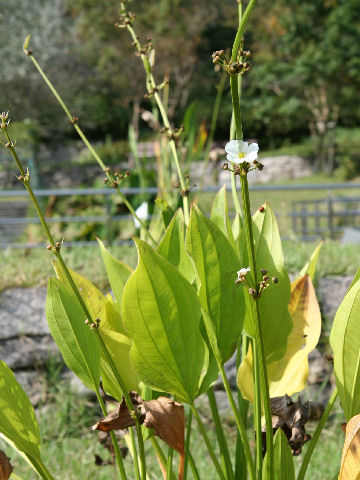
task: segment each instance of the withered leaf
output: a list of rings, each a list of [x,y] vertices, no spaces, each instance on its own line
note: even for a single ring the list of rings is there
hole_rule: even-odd
[[[166,397],[162,397],[149,401],[145,401],[135,392],[129,392],[140,423],[154,430],[154,434],[158,436],[167,444],[183,456],[185,451],[185,442],[184,438],[185,426],[185,415],[183,405]],[[104,432],[108,432],[114,430],[122,430],[135,425],[134,416],[134,412],[129,411],[123,398],[120,404],[108,415],[102,420],[92,426],[92,430],[99,430]]]
[[[324,406],[320,403],[308,401],[304,403],[302,402],[300,396],[297,402],[295,402],[287,395],[284,396],[271,398],[272,425],[274,435],[278,427],[282,429],[286,436],[293,455],[299,455],[304,444],[311,439],[311,436],[306,433],[305,424],[309,421],[319,421],[324,411]]]
[[[112,411],[102,420],[98,422],[92,426],[92,430],[98,430],[102,431],[107,432],[114,430],[122,430],[130,427],[136,425],[133,417],[129,411],[126,405],[124,397],[122,400],[113,411]],[[135,409],[137,409],[141,405],[142,401],[141,397],[135,392],[129,392],[132,401]]]
[[[10,476],[13,471],[13,468],[10,462],[10,460],[2,450],[0,450],[0,480],[8,480]]]
[[[184,454],[185,444],[184,438],[185,424],[185,419],[184,406],[180,403],[174,401],[166,397],[158,397],[160,398],[148,402],[144,401],[140,410],[145,414],[144,426],[154,429],[155,434],[159,437],[172,448],[181,454]]]

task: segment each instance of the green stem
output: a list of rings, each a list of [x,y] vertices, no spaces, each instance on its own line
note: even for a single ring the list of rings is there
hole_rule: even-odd
[[[127,476],[125,470],[122,456],[116,436],[113,430],[112,432],[111,430],[110,434],[112,441],[116,458],[120,472],[120,473],[122,480],[127,480]],[[106,417],[108,413],[103,399],[98,391],[95,391],[95,392],[103,414],[105,418]]]
[[[138,456],[136,444],[135,437],[134,433],[133,428],[129,428],[129,431],[131,442],[133,453],[134,468],[135,476],[136,480],[140,480],[140,473],[139,469]]]
[[[115,185],[118,194],[134,218],[139,222],[146,232],[151,242],[156,246],[156,242],[148,230],[144,221],[138,217],[138,216],[130,203],[122,193],[120,189],[119,185],[113,183],[113,179],[106,166],[96,151],[92,146],[82,130],[74,120],[74,119],[65,103],[37,61],[31,53],[30,58],[38,71],[53,94],[61,106],[83,142],[99,165],[103,171],[111,185]]]
[[[109,351],[108,350],[99,330],[96,330],[95,333],[99,341],[100,347],[105,358],[113,372],[116,379],[123,393],[126,404],[129,411],[134,411],[134,407],[130,396],[113,360]],[[141,478],[144,480],[146,479],[146,464],[144,442],[140,422],[135,414],[135,426],[137,434],[138,440],[140,457],[141,467]]]
[[[245,31],[247,23],[249,19],[251,13],[256,4],[257,0],[250,0],[246,9],[240,20],[238,29],[234,42],[232,52],[231,60],[236,63],[239,48],[241,43],[241,40]]]
[[[252,343],[253,360],[254,380],[254,394],[255,398],[254,405],[255,433],[256,431],[256,466],[257,476],[258,480],[261,480],[262,476],[262,436],[261,419],[262,415],[261,396],[260,378],[259,355],[255,340]]]
[[[227,480],[233,479],[234,477],[228,446],[226,441],[219,414],[216,400],[213,388],[211,387],[207,392],[207,394],[215,426],[220,452],[224,473],[226,473]]]
[[[246,480],[247,476],[246,462],[244,450],[241,439],[240,433],[237,431],[236,446],[235,475],[235,478],[238,479]],[[241,345],[238,345],[236,363],[236,367],[238,371],[238,367],[239,369],[240,364],[245,358],[248,350],[249,338],[245,332],[243,332]],[[249,402],[243,398],[241,392],[239,388],[237,388],[238,400],[238,408],[244,424],[245,428],[247,427],[247,421]]]
[[[304,480],[305,476],[311,457],[319,439],[322,430],[327,420],[332,409],[338,394],[337,388],[336,387],[330,398],[323,414],[312,437],[305,454],[303,460],[300,470],[298,474],[297,480]]]
[[[230,78],[230,82],[232,99],[234,116],[235,122],[236,138],[239,140],[243,139],[242,121],[241,118],[240,101],[239,90],[238,75],[232,75]]]
[[[273,478],[274,465],[273,462],[273,447],[272,420],[270,402],[269,388],[264,346],[259,304],[259,299],[252,297],[254,306],[253,310],[254,314],[253,328],[255,333],[254,338],[259,357],[260,375],[261,384],[266,427],[266,438],[267,450],[269,461],[270,478]],[[250,207],[249,191],[247,177],[246,175],[240,177],[241,181],[241,191],[243,203],[246,237],[250,268],[250,274],[254,288],[258,284],[257,279],[257,269],[255,253],[254,240]]]
[[[150,438],[151,441],[154,449],[158,457],[158,458],[162,465],[164,469],[164,471],[167,467],[167,461],[166,457],[159,444],[157,440],[153,434]],[[171,474],[171,480],[175,480],[175,476],[173,472]]]
[[[231,173],[231,181],[232,195],[233,201],[235,208],[237,214],[242,218],[241,206],[240,205],[237,192],[236,181],[236,177],[234,173],[232,171]]]
[[[192,415],[192,410],[189,410],[186,429],[185,448],[184,470],[184,473],[183,480],[186,480],[187,476],[188,465],[189,459],[190,448],[191,430],[193,414]]]
[[[170,480],[171,479],[172,469],[173,451],[173,450],[170,446],[168,449],[167,465],[166,472],[166,480]]]
[[[224,366],[220,364],[219,366],[220,372],[224,385],[227,396],[231,407],[235,416],[235,420],[237,425],[238,430],[240,434],[244,450],[246,461],[248,468],[249,473],[251,480],[255,480],[256,479],[254,462],[252,457],[248,438],[246,433],[246,429],[243,420],[237,407],[225,372]]]
[[[220,479],[223,480],[227,480],[224,474],[220,464],[217,459],[217,457],[214,451],[210,441],[206,432],[205,426],[204,426],[198,413],[194,405],[190,405],[190,407],[195,417],[199,427],[200,432],[202,436],[207,447],[209,453],[217,472]]]
[[[242,212],[239,200],[236,184],[236,177],[234,173],[235,172],[231,172],[231,182],[232,196],[235,209],[236,213],[241,217],[242,217]],[[236,138],[235,125],[234,112],[233,110],[232,114],[230,130],[230,139],[234,139]]]
[[[192,472],[194,480],[200,480],[200,475],[197,468],[193,457],[191,453],[189,455],[189,462]]]

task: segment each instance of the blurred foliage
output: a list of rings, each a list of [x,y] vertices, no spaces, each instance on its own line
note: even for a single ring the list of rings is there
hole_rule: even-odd
[[[260,135],[265,126],[268,138],[280,138],[285,135],[294,139],[309,128],[314,143],[318,162],[317,167],[331,171],[333,167],[333,151],[334,147],[332,131],[338,124],[349,126],[356,125],[360,118],[359,95],[360,78],[358,74],[360,66],[360,53],[358,47],[360,40],[360,30],[359,25],[360,5],[357,0],[315,0],[311,2],[301,2],[297,0],[264,0],[255,11],[256,18],[252,21],[253,35],[254,68],[247,80],[245,91],[250,101],[244,103],[248,124],[247,128]]]
[[[336,133],[337,157],[337,162],[339,166],[336,173],[344,180],[349,180],[360,176],[360,128],[354,129],[339,128]]]
[[[119,1],[98,2],[94,0],[12,0],[10,10],[6,0],[0,0],[0,17],[3,35],[0,51],[4,64],[0,81],[0,102],[2,110],[11,109],[13,120],[21,121],[30,118],[40,124],[41,138],[51,142],[74,135],[60,108],[29,61],[22,53],[22,42],[28,33],[32,34],[31,45],[37,58],[93,140],[103,139],[107,133],[115,139],[126,138],[129,123],[136,125],[143,110],[152,111],[152,103],[145,98],[145,75],[139,58],[135,56],[128,33],[113,27],[119,15]],[[262,148],[276,149],[285,142],[298,143],[310,133],[319,168],[331,170],[339,157],[335,147],[333,131],[336,126],[353,127],[359,122],[360,114],[360,52],[358,48],[360,41],[360,5],[358,0],[316,0],[309,2],[294,0],[261,0],[256,7],[245,42],[245,48],[252,51],[252,69],[243,81],[243,100],[245,137],[259,139]],[[214,71],[210,53],[221,48],[231,48],[237,21],[237,2],[233,0],[194,1],[186,0],[134,0],[129,6],[136,14],[136,29],[143,41],[150,35],[156,48],[155,75],[159,83],[165,76],[170,79],[169,116],[178,127],[187,111],[196,100],[192,121],[208,129],[220,74]],[[216,138],[227,139],[231,106],[227,86],[221,107]],[[352,168],[343,164],[354,163],[349,151],[350,159],[341,158],[341,166],[351,174]],[[195,143],[193,126],[186,140],[189,145]],[[149,131],[148,124],[140,123],[140,132]]]
[[[95,145],[95,149],[98,154],[102,159],[107,166],[118,165],[118,164],[125,161],[129,152],[129,146],[127,140],[112,141],[111,136],[106,136],[105,142]],[[92,155],[89,150],[84,148],[78,156],[77,155],[76,162],[77,164],[92,165],[94,164],[94,160]]]

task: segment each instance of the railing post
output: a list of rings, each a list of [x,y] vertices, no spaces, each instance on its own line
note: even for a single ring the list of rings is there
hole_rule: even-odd
[[[305,240],[307,236],[307,208],[306,204],[303,204],[301,212],[302,214],[301,220],[302,228],[302,239]]]
[[[320,234],[320,217],[319,204],[317,201],[315,204],[315,232],[316,234]]]
[[[297,231],[297,215],[296,215],[298,210],[297,207],[296,202],[292,202],[292,212],[291,210],[292,218],[292,226],[294,234],[296,235]]]
[[[328,228],[330,239],[333,239],[334,235],[333,216],[333,200],[332,191],[330,188],[327,193],[327,212]]]
[[[106,219],[107,217],[106,224],[106,236],[108,244],[109,245],[113,244],[112,243],[112,215],[111,208],[112,206],[111,195],[107,194],[106,197]]]

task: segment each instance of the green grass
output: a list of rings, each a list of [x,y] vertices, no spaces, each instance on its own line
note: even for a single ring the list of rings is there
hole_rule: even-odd
[[[54,270],[52,266],[52,262],[53,256],[44,248],[40,249],[30,249],[24,250],[16,249],[0,250],[0,269],[1,273],[0,282],[0,291],[13,287],[19,287],[42,286],[46,285],[49,277],[54,275]],[[106,290],[109,286],[105,270],[101,259],[99,247],[95,246],[83,247],[63,248],[63,256],[70,268],[87,277],[101,289]],[[125,246],[119,247],[110,247],[110,251],[117,257],[134,268],[136,264],[136,251],[135,247]]]
[[[52,255],[44,248],[29,250],[12,250],[0,251],[0,291],[9,288],[16,287],[45,286],[49,277],[55,274],[52,265]],[[354,275],[357,267],[355,260],[359,254],[359,245],[340,246],[336,241],[326,241],[323,247],[318,261],[317,274],[318,278],[331,275]],[[63,253],[65,260],[72,269],[87,277],[103,291],[108,289],[109,285],[98,247],[94,246],[84,247],[63,248]],[[283,246],[285,264],[289,272],[298,273],[310,257],[318,242],[305,243],[296,241],[284,241]],[[129,246],[118,247],[114,246],[109,249],[115,256],[131,266],[136,267],[137,255],[135,247]]]

